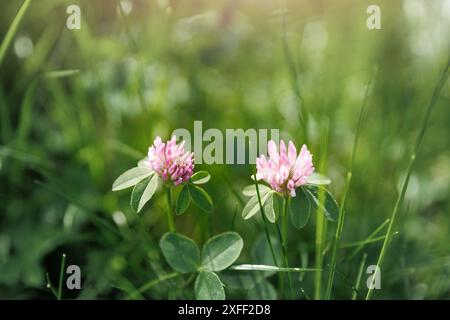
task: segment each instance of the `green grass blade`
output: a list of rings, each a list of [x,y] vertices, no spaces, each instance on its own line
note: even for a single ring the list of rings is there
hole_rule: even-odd
[[[0,135],[1,141],[5,143],[11,139],[12,133],[12,120],[10,111],[10,107],[5,94],[2,87],[0,87]]]
[[[364,247],[366,243],[370,243],[370,241],[374,239],[377,234],[389,223],[390,219],[387,219],[377,228],[356,248],[354,250],[350,255],[348,259],[350,260],[358,254]]]
[[[80,70],[76,69],[70,69],[66,70],[60,70],[47,72],[43,74],[44,78],[49,79],[54,79],[67,77],[81,73],[80,72]]]
[[[398,196],[393,210],[391,216],[390,221],[384,242],[380,252],[377,264],[378,267],[372,277],[376,277],[377,271],[381,269],[393,235],[393,229],[399,209],[401,208],[406,192],[411,174],[414,166],[416,157],[423,139],[432,111],[438,99],[440,93],[449,75],[450,59],[449,59],[445,68],[439,80],[436,85],[426,111],[424,119],[419,133],[416,142],[415,146],[408,165],[406,176],[402,185],[401,191]],[[367,293],[366,300],[370,300],[373,294],[373,288],[370,288]]]
[[[67,254],[62,254],[62,259],[60,269],[59,281],[58,286],[57,299],[60,300],[62,299],[62,288],[64,280],[65,265],[66,255]]]
[[[26,144],[26,139],[31,128],[32,124],[33,115],[32,114],[32,107],[34,102],[34,98],[38,82],[36,77],[31,83],[27,89],[25,95],[21,104],[20,113],[20,117],[18,127],[16,133],[16,140],[15,144],[18,149],[23,149]]]
[[[308,114],[305,105],[304,100],[301,93],[300,88],[298,69],[289,47],[287,36],[287,23],[285,14],[283,14],[282,19],[283,37],[282,35],[283,43],[283,52],[289,73],[291,86],[295,95],[298,99],[298,103],[299,119],[301,123],[301,129],[303,134],[303,138],[306,144],[308,141]]]
[[[25,0],[15,17],[8,30],[0,46],[0,68],[5,57],[7,51],[15,35],[16,34],[21,21],[23,18],[31,2],[31,0]]]
[[[360,284],[363,272],[364,267],[366,262],[367,257],[367,253],[366,252],[363,256],[358,272],[358,273],[355,285],[354,287],[355,289],[353,292],[352,296],[352,300],[356,300],[358,292],[357,290],[359,289]]]
[[[117,152],[130,158],[137,161],[144,159],[146,155],[143,153],[125,144],[118,140],[114,139],[110,139],[107,143],[108,147],[113,151]]]
[[[316,211],[315,257],[315,269],[322,269],[323,265],[325,236],[326,232],[326,226],[327,220],[325,219],[324,206],[323,204],[325,199],[325,189],[321,188],[318,191],[317,195],[318,200],[321,205],[318,205]],[[322,139],[321,144],[322,148],[320,155],[319,172],[325,173],[327,167],[328,147],[330,137],[329,136],[330,132],[329,127],[329,120],[324,125],[322,131]],[[322,272],[316,272],[314,275],[314,299],[318,300],[321,299],[322,289]]]
[[[368,244],[380,241],[385,239],[386,236],[384,235],[381,236],[372,238],[360,241],[350,242],[341,244],[339,248],[347,248],[357,246],[364,246]],[[398,234],[398,232],[396,232],[392,235],[394,235]]]
[[[360,111],[354,139],[351,157],[350,159],[349,170],[347,174],[346,181],[345,189],[343,195],[339,212],[339,216],[333,243],[331,254],[330,267],[330,272],[328,278],[326,293],[326,299],[329,300],[331,296],[331,294],[336,266],[337,256],[337,250],[339,246],[341,239],[343,230],[345,218],[345,206],[348,192],[351,184],[353,167],[362,123],[372,82],[376,74],[375,72],[367,85],[365,93]]]
[[[46,276],[46,282],[47,282],[46,286],[52,293],[55,297],[56,298],[58,298],[58,294],[54,287],[53,286],[50,279],[49,273],[47,271]]]
[[[229,268],[232,270],[241,271],[266,271],[287,272],[321,272],[322,270],[323,269],[309,268],[285,267],[280,267],[267,265],[251,264],[243,264],[239,265],[235,265]]]

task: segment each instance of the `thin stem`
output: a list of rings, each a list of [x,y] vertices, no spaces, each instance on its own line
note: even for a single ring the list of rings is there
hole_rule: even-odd
[[[311,300],[311,298],[301,286],[300,289],[300,290],[303,295],[304,296],[306,300]]]
[[[378,237],[374,237],[370,239],[359,241],[344,243],[343,244],[338,247],[340,248],[347,248],[357,246],[364,246],[364,245],[379,241],[384,240],[386,236],[384,235]],[[394,235],[398,233],[399,232],[395,233],[394,234]]]
[[[195,273],[194,273],[190,275],[189,278],[185,281],[181,287],[181,289],[187,288],[186,287],[190,284],[191,284],[194,279],[196,279],[197,274]]]
[[[131,47],[136,51],[138,48],[137,42],[136,41],[133,37],[131,33],[127,18],[121,3],[120,1],[117,1],[118,9],[120,10],[118,10],[122,19],[125,33],[127,39]]]
[[[282,233],[285,245],[285,249],[287,253],[288,251],[288,242],[287,223],[287,212],[288,202],[287,198],[283,198],[283,202],[282,221]]]
[[[240,265],[234,265],[230,267],[230,270],[241,271],[266,271],[287,272],[295,272],[299,273],[308,272],[322,271],[323,270],[318,270],[314,268],[309,268],[287,267],[289,268],[283,267],[279,267],[267,265],[249,264],[242,264]]]
[[[168,227],[170,232],[175,232],[175,225],[173,215],[172,199],[171,194],[171,188],[169,187],[166,188],[167,204],[167,213]]]
[[[413,153],[410,160],[406,177],[403,183],[401,191],[396,201],[393,211],[391,215],[390,221],[383,244],[377,263],[377,267],[373,275],[373,280],[378,276],[376,272],[380,269],[387,251],[388,247],[390,244],[392,237],[394,222],[398,213],[399,208],[400,208],[404,198],[407,188],[412,170],[415,160],[415,154]],[[373,287],[371,286],[368,291],[366,296],[366,300],[370,300],[373,293]]]
[[[336,269],[337,253],[338,246],[340,242],[344,224],[345,216],[345,203],[348,191],[350,186],[352,174],[351,172],[347,172],[346,185],[340,207],[339,212],[339,216],[334,239],[333,245],[331,253],[330,272],[328,279],[326,295],[326,299],[329,300],[331,296],[331,292],[334,279],[335,269]]]
[[[253,165],[252,168],[254,180],[259,205],[264,224],[265,233],[267,241],[268,242],[274,264],[279,267],[276,257],[275,253],[270,236],[268,228],[268,225],[263,206],[262,205],[259,189],[259,188],[256,177],[255,167]]]
[[[224,174],[222,175],[224,180],[227,185],[228,188],[242,207],[244,207],[246,203],[245,202],[238,191],[236,189],[233,184],[228,177]],[[252,173],[254,174],[254,169],[251,170],[253,171]]]
[[[26,12],[31,2],[31,0],[25,0],[15,17],[8,30],[0,46],[0,67],[5,57],[7,51],[19,27],[20,23],[25,15]]]
[[[287,228],[283,228],[285,232],[285,233],[284,237],[279,226],[278,221],[276,221],[276,225],[278,234],[281,244],[285,267],[289,268],[288,258],[287,253]],[[282,225],[285,226],[286,222],[287,203],[287,199],[283,197],[283,208],[281,218],[282,216]],[[288,280],[290,288],[291,294],[292,299],[294,300],[295,298],[292,281],[291,274],[288,270]]]
[[[369,241],[373,240],[378,233],[386,226],[390,219],[387,219],[376,229],[362,242],[360,244],[354,251],[350,254],[348,259],[350,260],[364,248],[365,242],[369,243]]]
[[[282,19],[282,31],[283,33],[282,38],[283,52],[286,62],[289,73],[290,78],[290,82],[295,95],[297,96],[298,101],[298,105],[299,117],[301,124],[301,129],[303,134],[303,138],[306,144],[308,141],[308,115],[304,101],[301,93],[299,80],[298,69],[294,59],[292,55],[288,44],[287,33],[287,23],[285,14],[283,14]]]
[[[62,288],[64,277],[65,262],[66,258],[66,254],[62,254],[62,259],[60,269],[60,273],[58,287],[57,300],[61,300],[62,296]]]
[[[331,297],[331,293],[334,279],[337,259],[337,250],[339,246],[341,239],[343,230],[345,218],[345,206],[348,192],[350,188],[352,177],[353,167],[355,159],[358,142],[363,118],[365,111],[370,90],[372,81],[375,76],[376,72],[375,71],[373,75],[370,79],[366,87],[365,94],[360,111],[357,125],[354,138],[352,152],[350,160],[348,172],[347,174],[345,188],[341,202],[339,213],[338,221],[334,238],[333,247],[332,246],[330,265],[330,272],[328,278],[326,293],[326,298],[328,301]]]
[[[130,281],[120,274],[115,276],[117,285],[112,284],[114,285],[111,286],[127,293],[130,297],[130,295],[134,295],[133,299],[137,299],[142,300],[146,299],[138,292],[138,290],[131,281]]]
[[[315,256],[315,269],[322,269],[323,264],[324,252],[323,247],[326,228],[326,222],[325,218],[324,209],[325,192],[323,188],[318,188],[318,200],[321,205],[318,205],[316,211],[316,219]],[[321,151],[320,154],[321,159],[319,165],[319,171],[325,173],[326,173],[327,163],[327,155],[329,139],[330,139],[329,121],[326,121],[323,126],[322,131]],[[321,272],[316,272],[314,276],[314,299],[319,300],[321,299],[322,287],[322,281],[323,277]]]
[[[366,252],[363,256],[359,269],[355,285],[355,289],[352,295],[352,300],[356,300],[356,299],[358,292],[359,287],[361,280],[363,271],[366,261],[367,257],[367,253]]]
[[[320,206],[318,205],[316,215],[317,219],[316,224],[316,233],[315,244],[316,248],[315,257],[315,269],[321,269],[323,264],[323,243],[324,215]],[[319,300],[321,296],[322,278],[322,272],[316,272],[314,278],[314,299]],[[323,191],[319,189],[318,194],[319,203],[323,203]]]
[[[434,90],[430,101],[419,133],[407,168],[407,173],[402,186],[401,191],[398,196],[391,216],[390,221],[386,235],[377,263],[377,267],[373,275],[373,279],[377,277],[377,273],[381,268],[393,235],[393,229],[399,209],[402,205],[409,182],[410,177],[414,166],[417,154],[419,150],[433,109],[436,103],[440,93],[449,75],[450,59],[449,59],[445,68]],[[373,287],[371,286],[368,291],[366,296],[366,300],[372,299],[373,291]]]
[[[268,242],[272,257],[274,263],[277,267],[279,266],[270,236],[268,225],[261,199],[258,183],[256,177],[256,171],[255,166],[251,165],[255,186],[257,194],[258,202],[264,225],[264,228],[267,241]],[[283,284],[283,280],[281,274],[279,274],[279,278],[281,289],[282,289]]]
[[[172,272],[174,273],[167,274],[164,276],[160,278],[152,280],[143,285],[144,286],[139,287],[137,291],[140,293],[142,293],[159,284],[163,282],[177,277],[181,275],[181,274],[177,272]],[[133,297],[138,293],[134,293],[127,298],[131,299],[135,298]]]
[[[46,276],[47,284],[47,288],[52,292],[56,299],[57,297],[58,299],[58,294],[54,287],[53,286],[50,279],[49,274],[47,271]]]

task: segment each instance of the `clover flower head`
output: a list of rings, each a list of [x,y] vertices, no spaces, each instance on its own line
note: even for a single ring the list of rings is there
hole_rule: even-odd
[[[175,136],[172,136],[171,140],[164,143],[158,135],[154,141],[153,145],[149,149],[147,162],[156,173],[162,178],[164,182],[173,182],[175,186],[190,179],[194,170],[194,160],[193,153],[185,151],[184,145],[186,141],[184,141],[177,145]]]
[[[307,181],[307,177],[313,173],[314,169],[312,161],[312,155],[307,148],[306,145],[303,145],[298,156],[296,148],[292,141],[289,141],[288,147],[287,149],[284,141],[281,141],[279,147],[279,152],[277,151],[277,147],[274,141],[270,140],[268,143],[268,151],[269,155],[268,159],[263,155],[262,155],[256,159],[256,166],[257,170],[256,177],[257,180],[262,180],[269,184],[272,189],[287,196],[295,197],[296,194],[295,189],[300,186],[304,185]]]

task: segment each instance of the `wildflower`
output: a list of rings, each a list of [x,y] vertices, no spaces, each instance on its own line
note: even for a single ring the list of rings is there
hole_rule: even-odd
[[[297,155],[297,151],[291,140],[289,142],[287,151],[284,141],[280,141],[279,152],[277,151],[277,147],[274,141],[270,140],[268,143],[268,149],[269,157],[268,159],[263,155],[257,158],[256,163],[257,172],[256,177],[257,180],[263,180],[268,183],[273,190],[287,196],[295,197],[296,193],[295,189],[307,183],[307,179],[314,171],[312,160],[312,155],[307,148],[306,145],[303,145],[298,156]]]
[[[164,182],[172,181],[174,185],[178,185],[190,179],[193,174],[194,166],[194,162],[193,153],[185,151],[184,146],[184,141],[177,145],[175,135],[170,140],[164,144],[158,135],[149,149],[148,156],[146,163],[150,165],[153,170],[161,177]]]
[[[137,166],[126,171],[119,176],[113,183],[112,190],[117,191],[133,187],[130,204],[133,210],[139,213],[144,207],[147,202],[152,198],[161,182],[165,183],[164,187],[167,197],[168,211],[167,209],[169,228],[172,232],[176,229],[173,219],[174,212],[179,215],[184,213],[189,207],[191,201],[202,210],[207,212],[211,211],[213,207],[213,203],[211,198],[205,190],[199,186],[206,183],[210,180],[211,176],[208,171],[199,171],[194,174],[194,160],[193,153],[185,151],[184,146],[184,141],[177,145],[175,135],[168,141],[163,143],[159,135],[154,141],[153,145],[149,149],[148,156],[144,159],[138,162]],[[175,203],[172,203],[172,189],[181,184],[182,186]]]

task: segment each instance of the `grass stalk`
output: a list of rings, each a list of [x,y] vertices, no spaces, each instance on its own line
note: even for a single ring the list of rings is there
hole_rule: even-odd
[[[66,258],[66,254],[62,254],[62,258],[61,262],[59,279],[57,296],[57,300],[61,300],[62,298],[62,287],[64,279],[65,262]]]
[[[323,205],[325,198],[325,192],[323,188],[319,188],[318,193],[318,200],[322,205],[322,206],[317,206],[316,213],[316,226],[315,249],[315,269],[322,269],[323,265],[324,251],[324,243],[326,223],[325,219],[325,215],[323,209]],[[327,161],[326,162],[329,137],[329,122],[327,121],[324,125],[322,131],[322,144],[321,142],[322,149],[320,155],[319,172],[326,173]],[[322,272],[316,272],[314,276],[314,299],[318,300],[321,299],[322,289],[322,278],[323,280]]]
[[[350,254],[348,259],[350,260],[355,256],[364,248],[365,244],[370,243],[381,230],[389,223],[389,219],[386,219],[383,223],[368,236],[365,240],[360,243],[358,247],[354,249],[354,251]]]
[[[245,264],[240,264],[242,265],[234,265],[230,267],[231,270],[240,271],[266,271],[287,272],[298,272],[296,273],[309,272],[321,271],[323,270],[318,270],[314,268],[310,268],[286,267],[276,267],[268,265]]]
[[[345,206],[348,192],[350,188],[352,177],[354,161],[355,161],[356,152],[359,139],[362,121],[364,116],[368,98],[373,77],[372,76],[366,87],[365,93],[359,115],[358,122],[356,127],[352,150],[349,166],[346,178],[345,188],[343,194],[339,211],[339,215],[332,248],[331,252],[330,267],[330,272],[328,278],[326,293],[326,298],[328,301],[331,297],[331,293],[334,279],[337,259],[337,252],[342,235],[344,225],[345,217]]]
[[[419,151],[432,112],[442,89],[448,77],[449,73],[450,59],[449,59],[445,68],[435,87],[431,98],[425,113],[423,121],[413,149],[407,169],[407,173],[402,185],[401,191],[398,196],[391,215],[386,236],[377,261],[377,267],[372,278],[376,278],[378,270],[382,269],[383,262],[390,245],[393,234],[393,230],[398,212],[402,206],[409,182],[410,177],[415,163],[416,157]],[[373,294],[373,289],[372,287],[367,291],[366,300],[370,300]]]
[[[0,46],[0,67],[1,67],[7,51],[14,37],[17,32],[19,26],[31,2],[31,0],[25,0],[22,5],[11,24]]]
[[[46,274],[46,279],[47,283],[46,287],[51,291],[55,298],[58,298],[58,293],[52,284],[50,278],[48,271]]]
[[[316,211],[316,227],[315,250],[315,269],[322,269],[323,263],[323,239],[324,219],[324,215],[321,208],[319,206]],[[314,276],[314,299],[318,300],[321,299],[322,276],[322,272],[316,272]],[[319,190],[318,197],[320,203],[323,203],[323,191]]]
[[[385,235],[381,235],[383,236],[374,237],[370,239],[359,241],[346,243],[342,243],[339,247],[340,248],[347,248],[357,246],[364,246],[368,244],[380,241],[385,239],[386,236]],[[395,235],[399,233],[397,232],[393,234]]]
[[[288,43],[287,36],[287,24],[286,17],[287,16],[283,15],[282,19],[283,37],[282,35],[283,47],[283,53],[285,58],[289,73],[291,86],[298,100],[299,108],[299,115],[303,137],[306,144],[308,141],[308,114],[306,111],[304,101],[300,89],[299,77],[297,64],[292,56]]]
[[[363,256],[358,272],[357,278],[355,284],[355,289],[353,292],[352,296],[352,300],[356,300],[360,284],[363,272],[364,267],[366,262],[367,257],[367,253],[366,252]]]

